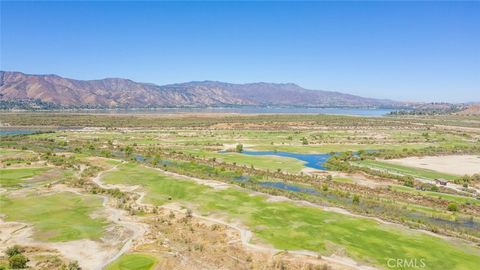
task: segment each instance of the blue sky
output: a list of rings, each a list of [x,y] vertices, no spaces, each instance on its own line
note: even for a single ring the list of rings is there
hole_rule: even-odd
[[[402,100],[462,102],[480,100],[480,2],[213,2],[111,2],[1,2],[1,69],[36,74],[54,74],[79,79],[96,79],[108,77],[119,77],[160,84],[198,80],[215,80],[238,83],[263,81],[270,82],[293,82],[307,88],[340,91],[364,96]]]

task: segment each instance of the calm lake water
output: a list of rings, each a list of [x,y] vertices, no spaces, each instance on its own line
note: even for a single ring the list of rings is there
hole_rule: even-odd
[[[126,110],[122,109],[102,110],[79,110],[59,111],[63,113],[83,113],[128,114],[164,114],[187,113],[227,113],[250,114],[322,114],[341,115],[364,116],[383,116],[393,111],[394,110],[386,109],[348,108],[318,108],[296,107],[247,107],[220,107],[198,108],[168,108],[146,109],[130,109]]]
[[[15,129],[11,130],[0,130],[0,136],[5,135],[19,135],[32,134],[36,132],[37,131],[31,130],[18,130]]]
[[[322,165],[333,155],[329,154],[304,154],[287,152],[275,151],[243,151],[242,154],[258,156],[266,155],[270,155],[277,156],[293,158],[306,162],[305,166],[308,167],[321,170],[326,170],[326,168]]]

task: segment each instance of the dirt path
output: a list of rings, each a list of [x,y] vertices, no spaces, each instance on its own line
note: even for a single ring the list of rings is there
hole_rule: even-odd
[[[110,205],[110,198],[107,196],[103,196],[103,205],[107,214],[108,218],[117,224],[122,226],[127,229],[133,233],[125,242],[121,249],[108,259],[103,261],[98,269],[102,269],[106,266],[114,261],[133,247],[135,242],[142,238],[149,230],[148,225],[140,222],[136,220],[124,210],[116,208]],[[104,174],[113,171],[117,170],[119,165],[117,165],[112,168],[101,172],[91,180],[101,188],[109,189],[118,188],[122,191],[131,192],[140,186],[134,186],[112,185],[104,184],[101,180]],[[144,198],[141,195],[139,199]]]

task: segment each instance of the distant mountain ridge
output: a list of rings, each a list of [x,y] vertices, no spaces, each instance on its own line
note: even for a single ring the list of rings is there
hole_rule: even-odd
[[[298,106],[321,107],[367,107],[400,108],[405,107],[407,103],[381,99],[368,98],[336,92],[320,90],[309,90],[292,83],[258,83],[236,84],[213,81],[203,81],[172,84],[162,86],[149,83],[139,83],[128,79],[114,78],[109,78],[98,80],[80,80],[70,79],[54,75],[32,75],[16,72],[0,71],[0,101],[6,104],[20,104],[19,107],[30,105],[34,107],[39,106],[71,108],[149,108],[172,107],[237,106]]]

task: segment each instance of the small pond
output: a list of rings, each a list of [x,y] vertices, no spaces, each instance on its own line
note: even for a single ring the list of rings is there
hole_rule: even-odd
[[[23,135],[32,134],[36,132],[35,130],[16,129],[0,129],[0,136],[5,135]]]

